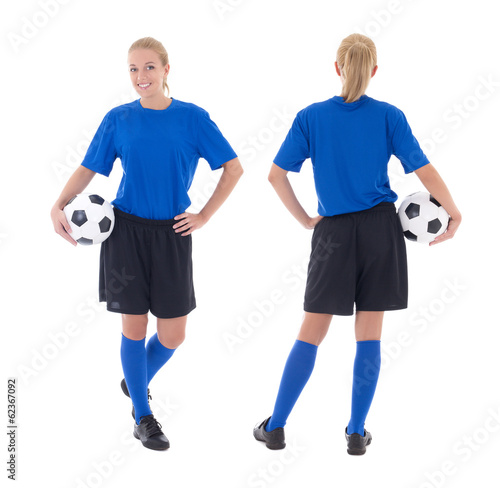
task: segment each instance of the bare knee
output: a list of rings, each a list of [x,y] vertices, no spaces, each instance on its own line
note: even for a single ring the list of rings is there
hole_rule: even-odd
[[[175,349],[183,343],[185,339],[185,331],[187,319],[187,315],[182,317],[167,319],[158,319],[157,331],[159,340],[162,345],[170,349]]]
[[[332,319],[332,315],[328,314],[310,313],[305,311],[303,322],[299,333],[297,339],[314,345],[319,346],[325,337],[327,333]]]
[[[166,333],[158,331],[158,338],[161,344],[165,347],[171,349],[175,349],[183,343],[185,339],[185,334],[179,332],[174,334],[172,333]]]
[[[148,314],[140,315],[122,314],[123,335],[128,338],[134,340],[142,340],[146,336],[148,320]]]

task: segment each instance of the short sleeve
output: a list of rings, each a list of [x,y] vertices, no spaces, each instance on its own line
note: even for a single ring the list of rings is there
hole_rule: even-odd
[[[418,142],[412,133],[411,129],[403,112],[399,109],[395,108],[390,117],[389,123],[392,151],[392,153],[400,160],[406,174],[410,173],[429,163],[428,159],[422,150]]]
[[[85,167],[91,170],[106,176],[110,174],[117,156],[114,140],[115,125],[112,119],[112,115],[109,111],[102,121],[95,134],[81,164]]]
[[[211,119],[207,111],[202,110],[199,119],[198,131],[197,138],[199,155],[208,162],[212,170],[220,169],[221,165],[237,157],[235,152],[222,134],[217,125]]]
[[[295,118],[289,131],[276,156],[273,161],[277,165],[286,171],[299,172],[304,161],[310,157],[308,132],[302,118],[302,112],[299,112]]]

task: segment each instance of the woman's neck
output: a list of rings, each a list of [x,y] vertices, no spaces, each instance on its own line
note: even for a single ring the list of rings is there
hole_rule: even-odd
[[[140,102],[143,108],[147,108],[157,110],[164,110],[170,106],[172,99],[164,96],[165,95],[161,95],[156,97],[140,98]]]

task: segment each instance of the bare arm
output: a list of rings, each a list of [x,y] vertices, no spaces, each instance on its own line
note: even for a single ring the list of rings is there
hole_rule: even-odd
[[[323,218],[322,216],[310,217],[299,202],[288,179],[287,175],[288,171],[284,170],[273,162],[268,178],[269,181],[285,206],[294,217],[307,229],[313,229],[318,222]]]
[[[446,185],[438,172],[431,163],[430,163],[415,171],[415,173],[428,191],[444,208],[450,216],[450,221],[446,231],[429,244],[434,245],[451,238],[454,236],[461,222],[462,218],[461,214],[454,202],[452,197]]]
[[[194,214],[185,212],[176,216],[173,218],[180,221],[173,226],[176,232],[184,232],[180,235],[185,236],[190,234],[195,230],[200,228],[207,223],[228,197],[233,190],[239,179],[243,173],[243,169],[237,157],[222,164],[223,173],[212,195],[203,208],[198,214]]]
[[[70,236],[71,229],[64,214],[63,209],[67,202],[74,196],[82,192],[88,185],[96,173],[93,171],[81,165],[80,165],[69,179],[51,210],[51,217],[54,227],[55,232],[60,235],[69,242],[76,246],[77,242]]]

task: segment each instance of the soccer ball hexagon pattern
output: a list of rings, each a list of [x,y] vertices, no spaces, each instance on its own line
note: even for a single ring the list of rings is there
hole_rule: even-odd
[[[71,237],[81,244],[86,245],[99,244],[108,238],[112,231],[114,226],[114,214],[112,205],[100,196],[95,194],[85,193],[81,193],[72,198],[63,209],[67,220],[72,230]]]
[[[436,199],[426,192],[416,192],[404,198],[398,210],[398,213],[405,237],[411,241],[422,243],[428,243],[434,240],[438,236],[445,232],[447,228],[449,220],[449,215]]]

